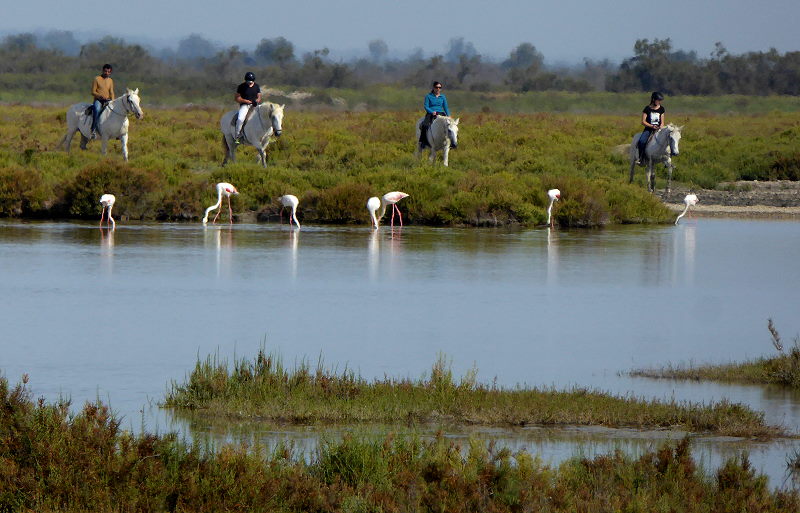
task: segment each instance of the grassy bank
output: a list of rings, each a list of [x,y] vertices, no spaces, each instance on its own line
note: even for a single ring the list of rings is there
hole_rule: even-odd
[[[706,406],[641,400],[631,397],[616,397],[598,392],[579,389],[565,391],[520,387],[509,389],[477,383],[474,370],[457,381],[443,358],[433,365],[429,376],[417,380],[387,377],[381,380],[369,381],[348,370],[337,373],[319,364],[313,369],[305,361],[291,369],[284,367],[280,358],[260,352],[252,361],[241,359],[230,366],[211,357],[199,362],[184,384],[173,383],[164,400],[164,407],[194,410],[206,415],[257,419],[304,424],[345,423],[425,423],[430,422],[511,426],[536,425],[600,425],[614,427],[671,428],[736,436],[768,437],[782,434],[780,429],[764,423],[763,415],[740,405],[724,402]]]
[[[688,441],[654,450],[634,459],[620,452],[591,459],[575,457],[553,469],[525,451],[514,453],[477,440],[462,448],[441,436],[427,442],[415,437],[347,438],[340,442],[322,443],[314,455],[305,455],[286,445],[270,450],[260,446],[225,446],[214,450],[182,442],[173,435],[131,434],[119,429],[119,423],[103,404],[87,404],[79,414],[69,415],[67,403],[34,402],[24,382],[12,388],[0,377],[0,511],[250,511],[254,512],[471,511],[515,512],[520,511],[566,512],[583,511],[676,511],[691,512],[722,511],[779,512],[800,510],[800,495],[795,491],[770,490],[765,476],[756,473],[745,456],[727,461],[712,477],[700,471],[692,456]]]
[[[458,149],[451,153],[449,169],[414,159],[412,128],[417,112],[303,112],[287,107],[283,137],[271,147],[267,170],[256,165],[253,148],[240,149],[238,163],[221,168],[222,153],[218,123],[222,108],[150,109],[144,92],[145,120],[131,119],[130,163],[122,163],[118,142],[112,142],[108,158],[100,157],[98,142],[91,142],[88,151],[80,151],[75,140],[71,155],[56,149],[65,128],[64,108],[0,105],[0,216],[92,219],[99,215],[98,197],[107,192],[117,195],[116,213],[127,219],[199,220],[205,207],[215,202],[213,185],[220,180],[234,183],[242,193],[233,202],[240,219],[275,220],[279,206],[275,198],[288,192],[300,197],[300,221],[316,223],[367,223],[366,198],[396,189],[412,194],[399,205],[410,223],[433,225],[465,225],[542,224],[546,218],[547,188],[558,188],[563,192],[554,214],[560,226],[595,226],[612,223],[659,223],[671,221],[676,216],[645,190],[643,172],[639,169],[634,186],[627,185],[628,163],[614,148],[628,142],[637,128],[635,116],[556,114],[513,115],[492,113],[463,114]],[[777,113],[762,117],[697,115],[673,115],[671,121],[685,126],[675,179],[690,186],[713,188],[718,182],[746,179],[800,178],[800,156],[795,143],[800,132],[800,113]],[[658,188],[665,187],[663,171],[659,169]]]
[[[701,365],[668,366],[654,369],[639,369],[629,372],[635,376],[657,378],[703,380],[759,384],[773,384],[786,386],[794,388],[800,388],[800,340],[796,337],[793,341],[791,347],[785,347],[779,333],[770,318],[768,325],[772,343],[778,353],[776,356],[758,358],[750,361],[721,364]]]

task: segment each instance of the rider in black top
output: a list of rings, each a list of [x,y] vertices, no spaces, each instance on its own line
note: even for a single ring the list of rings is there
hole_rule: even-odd
[[[639,165],[644,157],[645,149],[647,142],[652,134],[664,125],[664,118],[665,110],[661,103],[664,98],[663,94],[657,91],[652,93],[650,104],[643,108],[641,122],[645,128],[640,137],[637,144],[638,150],[638,158],[636,162]]]
[[[240,104],[236,126],[235,142],[238,143],[240,140],[242,127],[248,112],[252,106],[258,105],[261,101],[261,93],[259,85],[255,81],[255,75],[251,72],[245,73],[245,81],[238,86],[235,98],[236,102]]]

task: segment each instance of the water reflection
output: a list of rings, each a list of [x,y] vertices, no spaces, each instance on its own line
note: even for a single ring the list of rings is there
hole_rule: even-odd
[[[294,281],[297,277],[298,252],[300,228],[293,229],[290,224],[289,234],[289,238],[290,258],[291,276]]]
[[[388,270],[388,277],[393,280],[396,280],[401,277],[403,256],[403,230],[402,226],[397,228],[392,228],[390,232],[390,236],[387,242],[389,255],[387,260]]]
[[[559,262],[558,245],[558,235],[553,228],[549,227],[547,229],[547,284],[551,286],[558,284],[558,266]]]
[[[368,261],[369,279],[373,282],[377,280],[379,271],[380,257],[380,247],[379,230],[371,230],[371,231],[368,241]]]
[[[696,250],[696,223],[682,225],[684,252],[685,282],[688,285],[694,285],[695,254]]]
[[[288,445],[294,448],[307,460],[313,459],[322,441],[338,442],[345,437],[355,435],[374,439],[418,436],[429,440],[440,434],[460,445],[465,454],[470,446],[470,440],[479,440],[515,452],[523,450],[541,458],[544,463],[553,466],[575,457],[592,458],[619,450],[635,459],[666,444],[673,446],[688,435],[691,439],[691,452],[696,464],[709,475],[713,475],[727,460],[746,455],[757,472],[767,475],[772,487],[789,487],[794,485],[787,474],[786,457],[800,450],[800,440],[783,439],[767,442],[754,442],[745,438],[695,435],[675,430],[644,430],[578,426],[506,428],[428,424],[413,427],[373,424],[318,426],[281,424],[243,420],[212,420],[187,412],[173,414],[168,425],[170,430],[180,432],[186,428],[186,434],[207,444],[217,446],[227,443],[265,446],[272,449],[280,445]]]
[[[232,226],[213,226],[203,225],[205,247],[215,250],[215,269],[217,278],[230,277],[233,256],[234,236],[233,234],[234,230]]]
[[[104,230],[100,230],[100,258],[102,267],[107,275],[111,275],[113,272],[114,244],[115,230]]]

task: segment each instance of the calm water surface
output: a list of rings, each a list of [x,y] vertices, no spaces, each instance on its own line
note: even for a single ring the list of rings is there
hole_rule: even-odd
[[[375,232],[365,227],[305,227],[299,232],[277,225],[202,226],[181,224],[120,224],[114,233],[100,231],[94,224],[0,222],[0,290],[4,299],[0,371],[14,383],[26,372],[35,394],[51,399],[67,395],[76,404],[99,398],[109,403],[133,429],[190,429],[189,424],[153,407],[171,380],[183,380],[199,356],[252,357],[261,346],[279,352],[288,363],[308,357],[313,363],[321,355],[330,366],[356,368],[362,376],[423,376],[441,351],[451,359],[457,376],[476,365],[482,381],[563,388],[577,386],[640,397],[708,402],[727,398],[765,412],[768,421],[800,432],[800,395],[779,388],[637,379],[617,374],[635,368],[687,363],[722,363],[775,354],[765,324],[770,316],[787,341],[798,333],[800,222],[700,219],[696,224],[656,227],[621,227],[595,231],[447,229],[411,227]],[[773,475],[782,470],[787,452],[783,442],[769,445],[761,466]],[[519,433],[507,442],[547,447]]]

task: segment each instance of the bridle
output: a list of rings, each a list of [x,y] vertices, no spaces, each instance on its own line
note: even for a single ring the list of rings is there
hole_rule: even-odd
[[[108,107],[107,107],[109,111],[115,114],[126,118],[128,113],[132,113],[137,114],[130,99],[130,92],[121,97],[123,107],[125,108],[125,113],[120,113],[114,110],[112,106],[112,102],[109,102]],[[125,104],[126,98],[128,103],[127,105]]]

